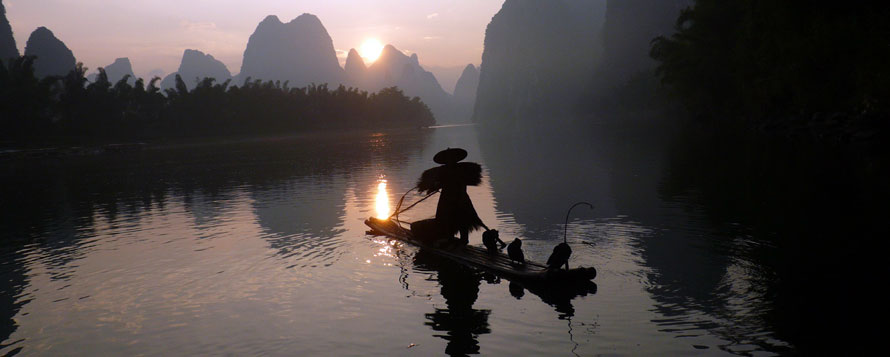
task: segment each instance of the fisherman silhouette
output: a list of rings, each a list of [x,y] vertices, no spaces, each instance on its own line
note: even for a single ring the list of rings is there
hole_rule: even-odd
[[[460,243],[469,244],[469,232],[481,228],[489,229],[481,220],[475,210],[467,191],[467,186],[475,186],[481,184],[481,167],[478,163],[466,162],[459,162],[467,157],[467,152],[459,148],[449,148],[436,154],[432,160],[441,165],[424,171],[419,180],[417,186],[420,191],[428,194],[441,190],[436,212],[435,225],[440,234],[454,237],[455,232],[460,232]],[[412,225],[412,231],[416,227]]]

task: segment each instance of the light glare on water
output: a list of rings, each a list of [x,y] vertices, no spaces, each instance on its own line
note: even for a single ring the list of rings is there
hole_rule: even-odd
[[[390,215],[390,207],[389,200],[387,192],[387,180],[383,179],[379,179],[377,187],[377,193],[375,197],[375,203],[376,217],[380,219],[387,219]]]

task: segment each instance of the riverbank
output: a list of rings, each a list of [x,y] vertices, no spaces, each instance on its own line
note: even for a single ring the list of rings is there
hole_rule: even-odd
[[[782,118],[775,118],[762,123],[759,127],[760,131],[792,137],[805,137],[828,144],[837,145],[851,144],[856,146],[873,147],[886,145],[887,140],[890,135],[890,116],[877,114],[853,114],[841,112],[826,113],[821,112],[810,114],[803,114]]]
[[[58,158],[76,156],[90,156],[125,153],[146,150],[181,148],[220,145],[257,143],[294,140],[323,140],[346,137],[355,138],[378,134],[384,135],[393,134],[401,135],[415,133],[420,135],[438,127],[403,128],[395,128],[375,130],[366,129],[338,130],[322,130],[276,135],[230,136],[215,136],[188,138],[177,138],[113,143],[93,142],[95,143],[76,144],[76,140],[67,140],[36,142],[25,144],[10,142],[0,142],[0,160],[21,160],[45,158]]]

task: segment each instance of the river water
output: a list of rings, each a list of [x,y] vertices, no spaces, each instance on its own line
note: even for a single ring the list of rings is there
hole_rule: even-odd
[[[768,355],[800,352],[819,347],[800,309],[786,309],[803,301],[796,287],[807,283],[785,265],[808,261],[780,238],[796,226],[757,219],[772,214],[758,204],[757,173],[743,179],[731,170],[723,175],[701,176],[704,153],[657,139],[626,139],[637,135],[607,135],[542,142],[507,140],[470,126],[398,132],[323,134],[271,139],[154,147],[138,152],[0,162],[3,166],[0,288],[0,354],[45,355],[458,355],[478,353],[489,355]],[[521,236],[527,259],[545,261],[566,230],[574,253],[569,264],[597,268],[595,283],[563,297],[544,291],[527,291],[504,280],[433,256],[412,246],[368,235],[362,220],[388,211],[432,163],[433,154],[447,147],[463,147],[483,168],[483,184],[468,189],[481,218],[507,241]],[[433,216],[435,198],[400,216],[409,221]],[[567,228],[562,224],[569,205],[582,199],[593,203],[596,209],[576,208]],[[474,232],[470,244],[481,244],[481,233]]]

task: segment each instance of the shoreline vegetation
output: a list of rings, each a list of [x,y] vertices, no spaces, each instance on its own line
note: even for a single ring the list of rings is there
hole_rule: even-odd
[[[161,78],[155,77],[147,83],[140,78],[133,82],[128,76],[115,83],[110,83],[103,68],[99,68],[97,79],[91,83],[85,77],[86,69],[80,64],[65,76],[52,76],[41,79],[34,75],[34,57],[21,57],[5,62],[0,62],[0,148],[17,148],[66,147],[77,154],[79,147],[106,151],[131,150],[147,143],[216,138],[251,138],[290,135],[309,132],[420,128],[435,125],[436,121],[428,106],[417,97],[409,98],[397,87],[385,88],[376,93],[340,86],[333,90],[325,84],[296,88],[289,87],[287,82],[247,80],[239,87],[229,82],[217,83],[211,78],[200,80],[195,88],[189,91],[181,77],[177,75],[175,88],[161,91],[157,85]]]
[[[453,125],[443,126],[413,127],[373,129],[365,128],[338,130],[313,130],[288,134],[211,136],[184,138],[160,139],[149,141],[127,142],[89,142],[81,140],[82,144],[77,144],[72,141],[52,141],[29,143],[25,146],[11,146],[14,142],[6,141],[0,141],[0,161],[43,158],[56,158],[126,153],[140,151],[146,151],[202,147],[281,142],[300,141],[329,140],[333,138],[363,140],[376,136],[409,133],[413,135],[426,135],[429,129],[444,127],[452,127]]]
[[[890,15],[890,8],[880,3],[774,2],[745,0],[696,0],[694,4],[682,11],[676,22],[674,35],[654,38],[649,55],[659,63],[655,73],[670,95],[684,105],[691,122],[714,131],[732,131],[747,129],[791,138],[806,137],[828,144],[853,144],[869,146],[885,146],[890,132],[890,48],[886,43],[890,30],[886,20]]]

